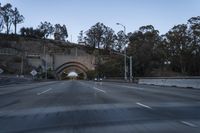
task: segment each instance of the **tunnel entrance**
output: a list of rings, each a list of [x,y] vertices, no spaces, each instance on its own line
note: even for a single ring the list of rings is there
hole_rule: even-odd
[[[77,79],[78,80],[82,80],[87,79],[87,74],[88,68],[82,64],[78,62],[67,62],[56,69],[56,75],[57,79],[62,80],[68,80],[73,79],[73,80]],[[70,75],[71,74],[73,75]]]
[[[62,72],[60,76],[60,80],[71,80],[69,79],[78,80],[82,80],[87,78],[87,76],[85,72],[81,71],[76,68],[65,68]]]

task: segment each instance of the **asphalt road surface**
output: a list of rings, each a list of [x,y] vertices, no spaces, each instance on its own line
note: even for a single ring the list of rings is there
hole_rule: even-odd
[[[200,90],[186,88],[188,89],[181,88],[140,85],[125,83],[98,82],[86,81],[53,81],[51,82],[47,82],[28,84],[24,84],[0,86],[0,133],[200,133]]]

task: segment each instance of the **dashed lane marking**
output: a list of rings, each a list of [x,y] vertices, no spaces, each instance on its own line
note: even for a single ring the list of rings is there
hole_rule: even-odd
[[[93,87],[93,89],[94,89],[101,92],[106,93],[106,91],[96,88],[98,87]]]
[[[145,108],[152,109],[152,107],[146,105],[138,102],[136,104]]]
[[[186,121],[179,121],[183,124],[191,127],[196,127],[198,126],[194,124]]]
[[[51,90],[53,88],[50,88],[42,92],[36,94],[39,95],[43,94]]]

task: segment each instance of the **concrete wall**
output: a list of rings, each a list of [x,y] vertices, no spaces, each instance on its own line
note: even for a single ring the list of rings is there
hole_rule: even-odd
[[[169,86],[185,87],[189,87],[196,88],[200,89],[200,77],[174,77],[172,78],[139,78],[139,79],[138,83],[141,84],[150,84],[154,85]]]
[[[78,62],[84,65],[90,70],[94,70],[95,57],[90,55],[75,56],[71,55],[65,56],[67,55],[61,54],[55,54],[54,57],[54,61],[55,59],[54,64],[54,68],[56,69],[65,63],[70,62]]]
[[[84,65],[89,70],[94,70],[95,68],[95,57],[92,53],[88,53],[87,48],[83,46],[72,44],[69,42],[62,42],[50,40],[45,40],[29,39],[21,37],[13,37],[5,39],[5,37],[1,38],[1,34],[0,37],[0,55],[11,56],[9,55],[15,56],[19,56],[20,59],[22,55],[23,56],[25,60],[26,59],[29,65],[36,68],[40,66],[44,69],[45,69],[45,65],[47,64],[47,68],[52,68],[50,69],[55,70],[60,66],[68,62],[78,62]],[[1,63],[8,58],[3,58],[3,61],[0,62],[0,66],[5,64]],[[38,55],[39,56],[34,56],[34,55]]]

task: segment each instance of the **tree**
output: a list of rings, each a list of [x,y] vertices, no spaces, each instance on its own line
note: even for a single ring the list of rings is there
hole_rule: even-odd
[[[54,39],[56,40],[65,41],[68,36],[68,34],[67,29],[65,25],[61,26],[60,24],[56,24],[55,26]]]
[[[195,48],[196,46],[196,50],[198,50],[199,53],[200,51],[200,16],[196,16],[198,17],[193,17],[188,20],[189,31],[189,35],[192,39],[192,42],[191,42],[194,46]],[[196,52],[197,52],[197,51],[193,51]]]
[[[158,61],[159,63],[159,68],[161,71],[162,72],[163,72],[165,67],[165,70],[169,70],[167,71],[171,70],[170,65],[170,64],[168,64],[166,67],[166,63],[168,63],[170,62],[171,63],[171,58],[170,47],[171,47],[169,43],[167,41],[167,37],[165,35],[161,35],[160,38],[160,40],[156,43],[158,44],[154,46],[154,59]],[[164,75],[165,77],[165,73],[163,73]]]
[[[199,63],[200,57],[200,16],[196,16],[198,17],[193,17],[188,20],[189,33],[188,33],[191,39],[190,43],[192,51],[191,50],[192,54],[192,58],[193,56],[192,61],[190,58],[190,64],[189,62],[190,68],[190,74],[195,75],[200,75],[200,61]]]
[[[87,31],[86,30],[86,35],[85,39],[86,43],[90,45],[91,47],[100,49],[100,48],[104,49],[102,48],[110,48],[114,42],[114,30],[113,30],[109,27],[106,26],[102,23],[98,22]]]
[[[89,44],[91,47],[96,48],[100,48],[101,44],[102,46],[103,40],[103,36],[106,30],[106,26],[102,23],[98,23],[100,22],[97,23],[93,26],[87,31],[86,30],[86,35],[85,39],[88,45]]]
[[[12,5],[9,3],[8,3],[2,7],[1,10],[1,15],[3,16],[5,25],[6,27],[6,33],[9,34],[11,26],[13,22],[13,15],[14,17],[13,12],[14,12],[12,8]]]
[[[45,21],[44,24],[42,21],[41,23],[38,27],[39,30],[44,33],[44,37],[47,38],[53,34],[54,30],[54,29],[53,25],[49,22]]]
[[[172,64],[174,69],[176,69],[176,71],[181,70],[180,72],[182,73],[186,73],[187,61],[188,61],[187,56],[191,54],[190,47],[191,46],[189,42],[190,40],[189,35],[188,37],[187,26],[186,24],[180,24],[175,26],[166,34],[167,40],[170,46],[170,52]]]
[[[99,65],[101,66],[100,67],[101,69],[99,70],[102,75],[102,76],[109,77],[123,77],[124,73],[123,69],[124,67],[123,60],[122,62],[123,58],[122,56],[117,56],[115,55],[113,56],[108,60],[104,63]]]
[[[108,49],[107,50],[111,49],[115,41],[115,37],[114,30],[112,28],[108,27],[106,27],[106,30],[104,34],[103,45],[104,49]]]
[[[4,25],[3,16],[2,18],[0,14],[0,32],[3,30],[4,26]]]
[[[123,32],[125,31],[120,31],[116,34],[115,38],[115,42],[113,48],[113,49],[117,51],[121,51],[126,47],[124,46],[128,43],[128,39],[125,33]]]
[[[81,30],[78,37],[78,43],[83,43],[84,42],[83,38],[84,40],[83,34],[83,30]]]
[[[32,27],[28,28],[22,27],[20,30],[21,35],[26,37],[37,38],[35,39],[40,39],[44,38],[45,34],[43,32],[42,33],[40,29],[33,29]]]
[[[155,46],[159,44],[160,40],[159,32],[157,30],[156,31],[152,25],[146,25],[148,26],[143,26],[139,28],[139,30],[131,34],[129,39],[130,43],[128,49],[128,54],[133,56],[134,62],[133,66],[134,68],[134,73],[138,76],[142,76],[147,75],[155,68],[156,68],[159,61],[160,60],[155,59]]]
[[[3,30],[4,26],[4,19],[2,14],[2,10],[1,3],[0,4],[0,32]]]
[[[20,14],[17,8],[15,8],[13,12],[13,15],[12,20],[13,18],[12,22],[14,26],[14,29],[16,35],[17,29],[17,24],[23,23],[24,19],[24,16]]]
[[[87,31],[86,32],[86,37],[84,38],[87,45],[88,45],[94,49],[97,48],[99,49],[97,51],[96,49],[94,53],[97,58],[96,59],[96,68],[98,76],[100,76],[102,75],[101,71],[102,63],[101,53],[100,49],[110,49],[112,45],[113,42],[114,44],[114,32],[111,28],[106,26],[102,23],[98,22]]]

